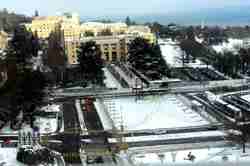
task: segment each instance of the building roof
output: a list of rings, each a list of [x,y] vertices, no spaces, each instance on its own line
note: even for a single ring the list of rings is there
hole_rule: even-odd
[[[62,16],[37,16],[39,17],[35,17],[34,16],[33,21],[42,20],[58,20],[62,19]]]

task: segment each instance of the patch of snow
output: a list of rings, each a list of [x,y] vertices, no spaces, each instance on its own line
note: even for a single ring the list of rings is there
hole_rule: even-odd
[[[94,104],[96,109],[102,123],[104,130],[111,130],[115,127],[113,127],[114,125],[112,119],[111,119],[109,114],[108,113],[106,108],[107,108],[103,103],[103,102],[98,99],[96,100],[98,101],[94,102]]]
[[[206,91],[205,93],[207,97],[210,101],[214,101],[217,100],[218,96],[217,96],[213,93],[209,91]]]
[[[35,119],[36,119],[34,123],[35,125],[39,126],[39,129],[40,133],[49,133],[56,132],[57,130],[58,125],[58,121],[57,118],[48,118],[36,116]]]
[[[195,40],[199,43],[201,43],[205,40],[202,38],[198,38],[196,35]]]
[[[104,82],[107,88],[115,88],[122,89],[122,86],[120,84],[115,78],[107,69],[108,68],[104,68],[103,70],[104,72],[105,78]]]
[[[175,42],[170,39],[164,40],[165,39],[160,39],[158,40],[161,50],[162,54],[165,60],[170,66],[175,67],[182,67],[181,57],[182,57],[183,52],[177,42]],[[206,64],[197,59],[192,64],[191,60],[190,63],[186,63],[185,66],[190,67],[206,67]],[[200,40],[202,40],[201,38]],[[198,38],[197,39],[198,41]]]
[[[225,51],[230,51],[234,52],[238,51],[241,46],[242,48],[243,42],[243,40],[230,38],[229,37],[228,42],[223,42],[222,44],[218,45],[213,45],[212,48],[218,53],[223,53]]]
[[[210,124],[194,111],[189,108],[185,105],[182,102],[177,96],[173,95],[165,95],[163,96],[148,96],[141,100],[136,101],[134,97],[120,98],[116,99],[112,99],[104,101],[104,103],[107,107],[110,115],[115,124],[118,129],[121,124],[117,123],[116,121],[122,122],[125,130],[139,130],[150,129],[169,128],[173,128],[191,126],[196,126]],[[109,108],[110,103],[112,106],[112,108]]]
[[[39,55],[36,57],[33,56],[31,60],[33,70],[38,70],[42,71],[43,65],[43,60],[41,55]]]
[[[242,96],[241,97],[241,98],[249,102],[250,102],[250,94]]]
[[[16,160],[17,150],[16,148],[0,148],[0,165],[5,166],[25,166],[25,165],[21,163]]]
[[[132,156],[132,161],[133,161],[135,165],[148,166],[172,165],[184,166],[188,165],[205,166],[234,166],[236,165],[245,166],[249,165],[250,161],[250,156],[248,151],[247,155],[243,155],[242,150],[243,149],[238,149],[238,150],[231,147],[227,147],[229,148],[212,148],[202,149],[190,150],[176,151],[161,153],[157,153],[139,154]],[[191,153],[196,158],[192,161],[188,160],[188,154]]]
[[[181,49],[177,43],[172,41],[173,40],[167,41],[162,40],[164,39],[159,39],[160,48],[163,56],[166,62],[170,65],[176,67],[181,66],[181,61],[180,63],[179,57],[180,59],[182,55],[182,51]]]
[[[41,111],[50,112],[60,112],[61,108],[61,105],[53,104],[52,105],[48,105],[41,108]]]

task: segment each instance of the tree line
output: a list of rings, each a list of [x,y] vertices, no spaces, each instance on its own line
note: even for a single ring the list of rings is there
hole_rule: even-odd
[[[36,108],[40,106],[44,96],[45,96],[44,89],[46,85],[46,80],[44,75],[41,71],[32,69],[31,64],[29,64],[31,58],[38,55],[38,51],[40,47],[37,36],[26,30],[24,26],[17,26],[14,31],[13,37],[7,49],[5,50],[6,54],[6,58],[3,63],[10,65],[14,68],[12,73],[8,74],[12,75],[10,81],[9,79],[1,91],[0,89],[1,97],[6,97],[6,96],[10,99],[6,105],[9,112],[6,118],[10,120],[12,129],[19,129],[22,123],[18,122],[15,118],[23,111],[23,117],[22,122],[26,121],[32,125],[33,116]],[[9,88],[4,87],[6,86]]]
[[[5,8],[1,10],[0,11],[0,29],[2,29],[7,32],[9,33],[13,33],[15,29],[16,26],[22,23],[24,23],[31,22],[31,18],[21,14],[17,14],[12,12],[10,12]]]

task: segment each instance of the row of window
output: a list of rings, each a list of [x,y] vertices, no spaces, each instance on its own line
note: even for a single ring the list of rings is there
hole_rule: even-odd
[[[111,57],[109,52],[104,52],[104,53],[106,60],[107,61],[111,61],[109,60],[116,61],[117,61],[117,52],[113,51],[111,54]]]

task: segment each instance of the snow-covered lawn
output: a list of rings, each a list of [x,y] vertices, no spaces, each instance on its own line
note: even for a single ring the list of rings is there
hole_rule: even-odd
[[[141,100],[136,101],[134,97],[130,97],[106,100],[104,102],[111,117],[115,124],[119,129],[121,122],[123,125],[125,130],[139,130],[150,129],[171,128],[192,126],[196,126],[208,124],[208,122],[195,112],[183,104],[181,100],[177,96],[173,95],[165,95],[163,96],[149,96],[145,97]]]
[[[181,59],[182,52],[180,48],[177,44],[178,43],[176,43],[172,41],[164,41],[163,39],[159,39],[159,41],[157,42],[159,42],[162,54],[166,62],[170,65],[174,67],[178,67],[182,64],[181,63],[179,59],[180,57]]]
[[[16,160],[17,149],[15,148],[0,148],[0,165],[3,166],[25,166],[25,165],[21,163]]]
[[[236,148],[228,147],[226,148],[213,148],[201,149],[191,150],[177,151],[162,153],[156,154],[158,153],[143,154],[139,154],[132,156],[132,161],[133,161],[135,165],[146,166],[152,166],[169,165],[184,166],[188,165],[203,166],[248,166],[250,163],[250,159],[249,148],[247,153],[245,154],[242,153],[242,149],[238,150]],[[188,156],[188,155],[191,151],[191,154],[195,156],[195,157],[194,161],[187,160]]]
[[[243,43],[243,40],[230,38],[229,40],[228,38],[228,43],[226,42],[221,43],[223,44],[217,45],[212,46],[212,47],[216,52],[221,53],[225,51],[231,51],[233,52],[238,51],[239,48],[242,47]]]

